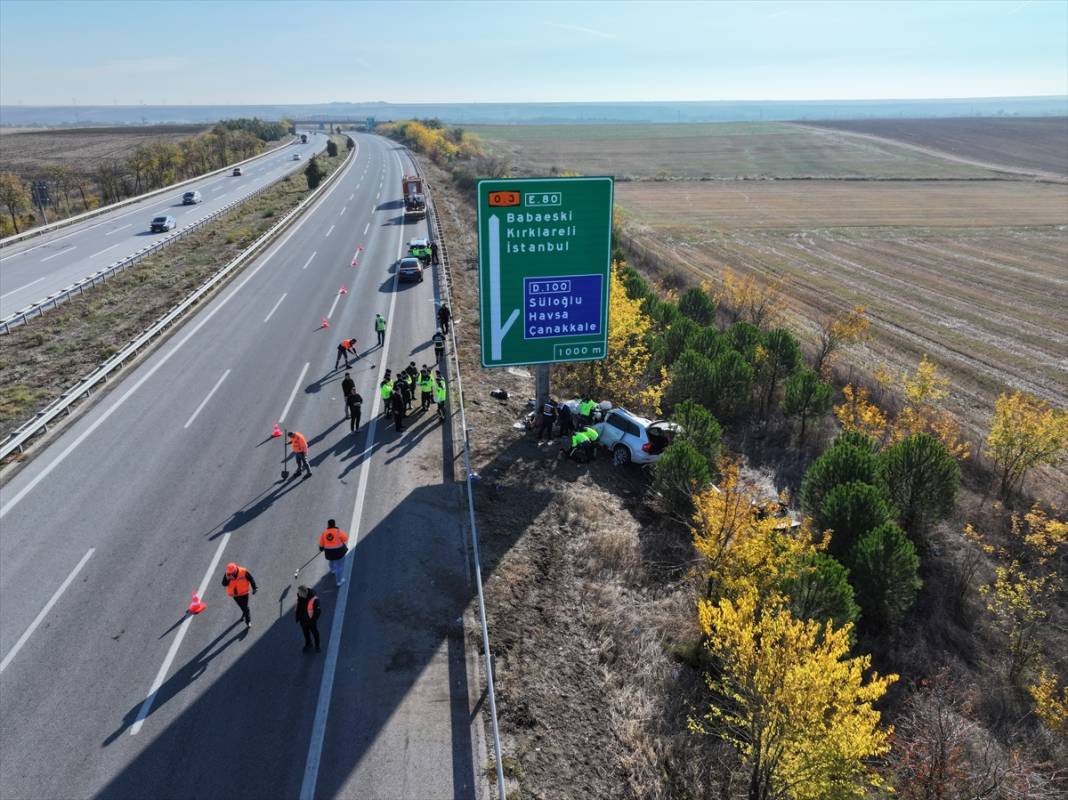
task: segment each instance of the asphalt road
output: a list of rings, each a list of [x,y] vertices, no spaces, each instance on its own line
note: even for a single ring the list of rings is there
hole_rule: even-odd
[[[195,182],[113,211],[0,250],[0,318],[6,317],[67,287],[81,279],[130,255],[167,235],[149,231],[149,222],[156,216],[167,214],[175,217],[177,230],[297,169],[303,169],[309,156],[325,149],[328,136],[312,133],[307,144],[294,144],[242,167],[243,176],[233,176],[228,172]],[[202,192],[202,203],[182,206],[182,194],[193,189]],[[293,153],[300,153],[300,161],[293,161]]]
[[[392,267],[406,239],[425,234],[425,223],[404,225],[400,199],[401,151],[387,140],[360,134],[358,156],[308,215],[104,398],[55,439],[0,490],[0,794],[6,800],[73,798],[480,798],[485,755],[476,708],[481,698],[460,621],[471,594],[450,431],[428,414],[414,416],[400,434],[383,422],[375,387],[384,368],[431,361],[437,281],[397,285]],[[350,580],[337,590],[320,556],[294,582],[293,571],[317,553],[317,539],[330,516],[351,534]],[[352,334],[362,354],[351,370],[365,402],[364,420],[354,435],[344,420],[335,345]],[[292,610],[297,582],[313,585],[322,596],[322,654],[305,654]],[[313,477],[280,481],[281,440],[269,438],[275,421],[308,437]],[[219,582],[229,560],[248,567],[258,584],[248,633]],[[377,311],[388,319],[386,347],[375,348],[372,321]],[[197,617],[183,614],[197,587],[209,607]]]

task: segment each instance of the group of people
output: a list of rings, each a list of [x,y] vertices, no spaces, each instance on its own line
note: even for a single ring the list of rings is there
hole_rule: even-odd
[[[569,445],[565,450],[569,458],[581,461],[588,461],[596,456],[596,445],[599,435],[593,425],[593,415],[597,405],[589,396],[583,396],[578,403],[577,413],[573,412],[570,406],[565,403],[559,403],[552,398],[548,398],[540,410],[536,426],[536,437],[539,443],[552,441],[554,424],[559,426],[559,436],[567,439]]]
[[[447,384],[439,369],[432,372],[426,363],[417,369],[413,360],[407,367],[394,374],[392,370],[387,369],[379,387],[380,395],[384,404],[383,415],[393,417],[396,431],[402,431],[404,417],[413,405],[418,390],[420,402],[420,411],[425,413],[432,403],[436,405],[438,417],[442,420],[446,419],[445,405],[447,398]]]
[[[300,585],[297,589],[295,620],[301,627],[304,639],[304,651],[320,651],[320,635],[317,624],[322,612],[319,596],[310,586]],[[232,562],[225,566],[222,584],[239,609],[246,629],[251,629],[251,616],[249,606],[249,597],[257,592],[258,588],[255,579],[247,568]],[[343,530],[339,529],[334,519],[329,519],[325,530],[320,535],[318,545],[326,560],[335,579],[335,585],[339,587],[344,583],[344,558],[348,551],[348,536]]]

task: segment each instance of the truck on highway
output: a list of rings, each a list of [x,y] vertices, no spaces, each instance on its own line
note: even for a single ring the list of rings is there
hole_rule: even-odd
[[[306,144],[308,141],[308,135],[304,133],[300,134],[300,139],[302,144]]]
[[[426,200],[423,188],[423,180],[417,176],[405,176],[402,180],[405,220],[415,220],[424,219],[426,215]]]

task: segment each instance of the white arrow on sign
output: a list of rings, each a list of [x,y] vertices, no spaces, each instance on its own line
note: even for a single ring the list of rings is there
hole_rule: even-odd
[[[491,215],[489,219],[489,268],[491,360],[502,360],[502,340],[515,321],[519,314],[519,309],[514,309],[502,327],[501,322],[500,250],[499,233],[499,218],[495,215]]]

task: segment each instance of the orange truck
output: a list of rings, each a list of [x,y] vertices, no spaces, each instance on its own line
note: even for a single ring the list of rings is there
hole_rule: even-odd
[[[404,201],[405,220],[415,220],[424,219],[426,215],[426,200],[423,185],[423,180],[417,176],[405,176],[402,180],[403,195]]]

